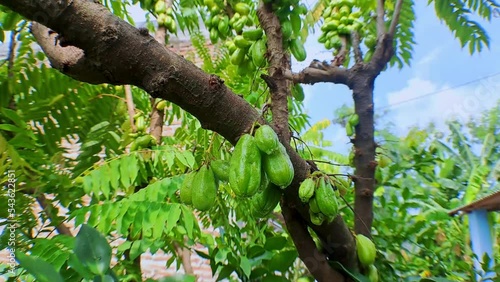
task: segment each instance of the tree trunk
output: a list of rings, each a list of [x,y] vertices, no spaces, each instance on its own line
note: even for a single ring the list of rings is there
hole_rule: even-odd
[[[354,159],[355,171],[355,176],[352,177],[355,184],[355,225],[354,227],[356,234],[362,234],[370,238],[373,215],[373,195],[375,184],[374,176],[376,167],[375,154],[376,144],[374,140],[374,112],[373,93],[375,76],[364,72],[357,74],[352,85],[355,112],[359,117],[359,122],[355,129],[355,136],[352,141],[354,145],[355,155]]]

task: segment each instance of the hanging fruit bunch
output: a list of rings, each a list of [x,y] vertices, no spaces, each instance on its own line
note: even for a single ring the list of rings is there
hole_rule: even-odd
[[[347,51],[351,48],[350,36],[353,31],[357,32],[361,38],[364,38],[364,42],[368,50],[365,55],[365,60],[369,60],[373,54],[377,41],[376,35],[368,31],[368,27],[366,21],[362,19],[362,12],[359,8],[356,9],[354,0],[334,0],[329,2],[323,11],[322,16],[324,20],[323,24],[321,28],[322,33],[318,39],[319,42],[323,44],[327,50],[333,50],[333,54],[337,55],[345,41]]]
[[[281,197],[282,190],[290,185],[294,177],[294,168],[284,146],[279,141],[278,137],[272,128],[267,125],[263,125],[254,131],[254,136],[250,134],[245,134],[241,136],[235,147],[230,161],[226,160],[216,160],[202,166],[198,171],[189,173],[186,177],[180,189],[180,197],[182,202],[189,204],[201,211],[206,211],[215,204],[218,182],[228,182],[232,192],[238,198],[250,198],[252,213],[257,217],[265,217],[274,210]]]
[[[176,33],[177,27],[174,17],[173,9],[171,7],[167,7],[166,2],[163,0],[158,0],[154,5],[154,11],[157,16],[157,20],[159,28],[160,27],[164,27],[171,33]]]
[[[128,136],[134,139],[130,146],[130,152],[135,151],[147,148],[151,148],[153,146],[157,145],[157,141],[155,137],[150,134],[146,133],[146,129],[147,125],[145,116],[142,112],[135,114],[134,118],[136,129],[136,133],[129,133]]]
[[[340,197],[339,190],[334,186],[330,177],[318,171],[316,171],[309,177],[304,180],[299,187],[298,194],[299,192],[299,197],[303,203],[308,203],[309,205],[310,218],[312,223],[316,225],[320,225],[324,223],[324,221],[329,222],[333,221],[338,214],[338,197]]]

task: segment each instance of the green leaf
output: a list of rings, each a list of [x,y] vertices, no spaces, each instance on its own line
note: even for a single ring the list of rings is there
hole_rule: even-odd
[[[226,266],[222,267],[221,271],[220,271],[216,281],[220,281],[229,277],[235,270],[235,268],[233,266],[229,265],[224,265]]]
[[[93,273],[97,275],[104,275],[110,267],[111,257],[111,248],[104,236],[102,235],[95,229],[84,223],[76,237],[74,252],[83,265],[87,267]]]
[[[68,265],[79,274],[85,278],[87,279],[91,279],[93,276],[93,275],[80,261],[75,254],[71,254],[68,261]]]
[[[196,277],[191,275],[172,275],[174,276],[165,277],[158,280],[158,282],[194,282],[196,281]]]
[[[169,233],[175,225],[176,225],[180,218],[181,212],[180,204],[172,204],[170,208],[167,220],[166,226],[165,233]]]
[[[39,282],[64,282],[64,280],[61,276],[55,269],[54,267],[45,261],[37,257],[28,256],[21,252],[16,252],[16,259],[19,261],[20,265],[36,278]]]
[[[247,257],[245,256],[241,256],[240,259],[240,267],[243,271],[246,277],[249,277],[251,273],[251,264]]]
[[[293,264],[294,262],[297,258],[297,251],[295,250],[291,250],[289,251],[285,251],[275,254],[271,260],[269,262],[267,266],[271,271],[279,271],[283,273],[287,271]]]
[[[284,248],[287,242],[287,240],[285,237],[281,236],[274,236],[276,237],[271,237],[266,239],[266,244],[265,242],[264,248],[269,251],[280,250]]]
[[[107,121],[102,121],[104,122],[101,122],[90,128],[90,132],[95,132],[100,130],[110,125],[111,124]]]

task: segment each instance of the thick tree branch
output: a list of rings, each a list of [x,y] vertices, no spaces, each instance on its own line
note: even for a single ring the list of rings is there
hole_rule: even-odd
[[[399,19],[403,3],[403,0],[397,0],[395,7],[391,24],[389,28],[388,34],[392,37],[394,37],[396,28],[399,22]]]
[[[301,216],[289,207],[286,202],[281,205],[287,228],[290,232],[292,238],[298,250],[302,250],[299,254],[299,256],[316,280],[321,282],[326,281],[336,281],[340,282],[345,281],[343,275],[336,271],[329,265],[325,254],[319,252],[311,236],[308,231],[306,223],[301,221]]]
[[[307,67],[298,73],[292,73],[290,70],[285,73],[286,78],[293,81],[294,83],[311,84],[319,83],[324,82],[329,82],[339,84],[346,84],[348,79],[348,75],[349,71],[347,69],[341,68],[336,67],[315,61],[308,67]]]
[[[355,62],[357,64],[363,63],[363,57],[362,52],[360,46],[360,37],[358,32],[355,31],[351,33],[351,39],[352,43]]]
[[[190,62],[169,50],[157,42],[149,35],[142,35],[139,30],[113,15],[101,5],[91,1],[75,0],[61,13],[57,13],[52,17],[49,2],[59,2],[55,0],[45,1],[20,0],[16,1],[0,0],[0,4],[5,5],[29,19],[34,19],[42,13],[46,15],[46,25],[65,37],[65,41],[83,50],[86,58],[95,67],[85,71],[103,74],[102,81],[112,84],[128,84],[135,85],[145,90],[156,98],[161,98],[175,103],[198,118],[204,128],[216,131],[234,144],[240,135],[250,129],[254,121],[259,118],[258,112],[254,109],[242,98],[230,91],[217,76],[207,74]]]
[[[332,66],[337,67],[343,66],[345,62],[347,56],[349,52],[350,48],[348,45],[348,40],[347,36],[343,35],[341,35],[340,38],[342,45],[340,49],[335,51],[335,57],[332,63]]]
[[[100,72],[92,66],[92,63],[87,60],[84,55],[84,51],[74,46],[67,46],[63,47],[59,44],[62,42],[58,39],[59,35],[46,27],[38,23],[34,22],[31,27],[31,31],[37,41],[46,55],[50,62],[52,67],[72,77],[77,80],[95,84],[107,82],[107,81],[104,77],[104,73]]]
[[[369,72],[373,73],[376,76],[381,73],[381,72],[390,60],[394,54],[393,41],[393,37],[386,33],[384,33],[378,40],[376,48],[372,58],[368,65]]]

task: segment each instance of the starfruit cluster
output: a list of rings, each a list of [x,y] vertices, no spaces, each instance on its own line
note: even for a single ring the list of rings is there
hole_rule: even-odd
[[[361,15],[361,11],[357,11],[353,12],[354,1],[350,0],[335,0],[329,2],[327,7],[324,10],[322,16],[324,18],[324,22],[321,28],[322,33],[318,39],[319,42],[324,44],[326,49],[338,49],[342,47],[342,41],[340,37],[343,36],[349,37],[352,31],[357,31],[361,33],[363,31],[364,23],[360,19]]]
[[[266,57],[265,57],[267,49],[267,40],[262,29],[260,27],[255,29],[250,29],[243,31],[241,35],[237,35],[232,41],[228,41],[224,44],[228,49],[231,55],[230,62],[238,67],[237,71],[238,75],[245,75],[250,74],[257,68],[264,67],[267,63]]]
[[[229,39],[224,43],[230,53],[230,62],[237,67],[238,75],[249,75],[258,68],[266,67],[267,61],[265,56],[267,49],[267,41],[263,30],[258,27],[253,27],[257,21],[255,15],[251,15],[251,6],[243,2],[225,2],[214,0],[205,0],[204,3],[209,10],[209,15],[205,20],[205,24],[209,30],[210,39],[213,44],[217,43],[219,39],[224,40]],[[228,13],[225,5],[228,5],[234,13],[230,16]]]
[[[294,168],[284,146],[279,141],[278,137],[272,128],[267,125],[261,125],[253,134],[242,134],[236,145],[230,160],[216,160],[201,168],[198,172],[193,172],[187,175],[180,192],[181,201],[187,204],[191,204],[198,210],[206,210],[215,204],[218,181],[228,182],[232,192],[236,197],[250,199],[252,213],[258,217],[264,217],[274,210],[281,197],[281,190],[289,186],[294,178]],[[204,179],[196,182],[196,177]],[[205,195],[199,197],[196,195]]]
[[[326,175],[321,172],[317,171],[304,180],[299,187],[298,193],[300,198],[303,203],[308,203],[309,205],[310,218],[312,223],[316,225],[320,225],[324,223],[333,221],[337,216],[339,211],[338,200],[340,196],[339,190],[335,186],[329,176]]]
[[[154,5],[154,11],[157,16],[157,18],[158,26],[162,26],[166,28],[170,33],[175,33],[177,28],[176,22],[175,22],[173,10],[171,7],[167,7],[166,2],[163,0],[157,0],[155,4]]]
[[[151,147],[157,145],[157,141],[155,137],[150,134],[146,133],[147,126],[146,122],[146,118],[142,112],[140,112],[134,115],[134,119],[136,128],[136,133],[128,133],[128,137],[133,139],[130,146],[130,152],[135,151]]]
[[[355,127],[359,124],[359,116],[356,114],[352,114],[347,121],[346,128],[346,133],[349,137],[353,136],[355,131]]]

